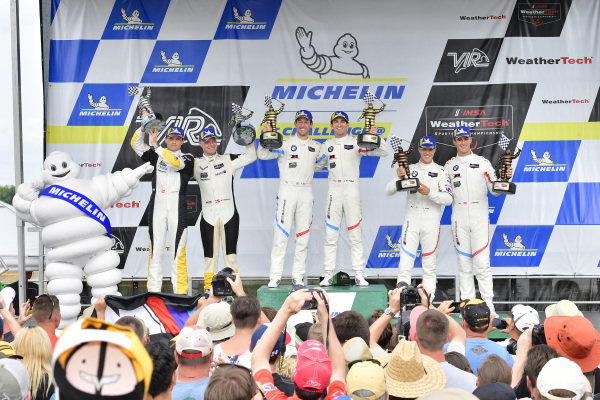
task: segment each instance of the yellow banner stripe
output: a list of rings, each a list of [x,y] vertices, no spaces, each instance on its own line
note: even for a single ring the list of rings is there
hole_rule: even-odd
[[[308,78],[279,78],[276,82],[320,82],[324,83],[331,82],[404,82],[408,81],[408,78],[372,78],[368,79],[362,78],[334,78],[330,79]]]
[[[525,123],[521,132],[519,140],[524,141],[579,140],[600,140],[600,122],[556,122],[552,123]]]
[[[121,144],[126,136],[128,128],[127,126],[47,126],[47,143],[58,144]]]

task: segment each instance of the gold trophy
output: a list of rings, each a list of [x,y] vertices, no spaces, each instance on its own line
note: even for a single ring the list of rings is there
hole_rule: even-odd
[[[276,149],[280,148],[283,144],[283,137],[281,133],[277,131],[276,124],[277,119],[277,115],[283,111],[285,105],[278,101],[281,105],[279,109],[277,110],[274,109],[272,103],[272,98],[268,94],[265,98],[265,105],[269,108],[265,113],[263,121],[262,120],[261,125],[266,123],[271,127],[271,131],[263,131],[260,136],[260,145],[266,149]]]
[[[379,100],[382,105],[380,108],[374,108],[373,103],[376,97],[368,90],[363,99],[368,105],[363,111],[358,120],[365,119],[365,124],[362,133],[358,135],[357,142],[359,147],[371,150],[380,147],[381,139],[379,135],[370,133],[371,127],[375,125],[375,116],[384,109],[386,105]]]
[[[414,190],[418,189],[420,185],[418,178],[410,178],[410,172],[408,160],[408,155],[415,149],[415,144],[411,143],[408,150],[404,151],[401,145],[402,139],[396,136],[389,138],[390,145],[394,151],[394,155],[391,167],[392,167],[397,163],[399,167],[403,167],[405,171],[406,175],[399,180],[396,181],[396,187],[397,191]]]
[[[494,192],[501,192],[507,194],[516,194],[516,184],[508,181],[509,179],[507,176],[508,170],[512,165],[512,160],[516,158],[520,155],[521,149],[517,149],[516,153],[513,155],[508,147],[500,158],[496,166],[498,169],[500,180],[494,182],[492,187]]]

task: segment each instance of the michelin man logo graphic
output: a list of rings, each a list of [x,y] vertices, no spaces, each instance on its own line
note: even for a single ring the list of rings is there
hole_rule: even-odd
[[[533,161],[537,163],[539,165],[545,166],[549,166],[554,165],[554,161],[550,159],[550,153],[547,151],[544,152],[541,158],[538,158],[535,151],[532,148],[531,153]]]
[[[459,58],[457,52],[450,52],[446,55],[453,57],[453,65],[455,68],[455,75],[462,71],[470,67],[480,68],[489,66],[490,62],[489,58],[486,53],[481,50],[477,48],[473,48],[472,52],[463,52]]]
[[[161,50],[160,52],[162,61],[167,65],[170,66],[177,66],[182,65],[182,63],[179,58],[180,57],[178,52],[174,52],[171,58],[167,58],[166,55],[165,51]]]
[[[301,59],[305,66],[314,72],[319,74],[320,78],[327,77],[345,77],[349,75],[359,76],[365,79],[370,78],[368,66],[355,59],[359,53],[356,38],[348,32],[339,37],[333,49],[333,55],[328,55],[318,54],[312,44],[312,31],[307,31],[302,27],[296,28],[296,38],[300,47],[300,53]]]
[[[140,19],[139,15],[139,11],[137,9],[132,12],[131,16],[127,16],[125,8],[121,8],[121,13],[123,20],[127,22],[129,24],[135,24],[144,22]]]
[[[239,15],[237,7],[233,7],[233,10],[234,16],[239,22],[244,23],[251,23],[255,22],[254,18],[252,18],[252,12],[250,9],[246,9],[243,16]]]
[[[94,110],[106,110],[110,109],[110,107],[107,103],[107,99],[105,95],[101,96],[98,102],[94,102],[92,94],[88,94],[88,101],[90,105],[90,106],[94,108]]]
[[[515,249],[526,249],[525,245],[522,242],[522,237],[521,235],[517,235],[514,240],[513,242],[510,242],[506,233],[502,233],[504,244],[508,247],[506,248]]]
[[[386,234],[386,241],[389,248],[395,250],[400,250],[401,248],[401,240],[400,238],[397,242],[393,242],[390,235],[388,234]]]
[[[42,240],[45,247],[50,249],[47,255],[46,275],[49,280],[47,288],[49,294],[58,296],[61,308],[61,329],[76,320],[81,310],[80,295],[83,287],[82,280],[84,273],[91,289],[93,305],[98,296],[118,295],[118,284],[121,280],[121,271],[116,268],[120,262],[117,252],[111,250],[114,244],[113,240],[110,236],[111,228],[109,219],[103,211],[131,193],[138,184],[142,176],[153,171],[153,167],[147,163],[133,170],[126,168],[121,171],[93,177],[91,180],[78,178],[81,166],[66,152],[54,151],[44,161],[44,168],[41,179],[24,183],[19,186],[13,199],[13,205],[19,217],[42,228]]]

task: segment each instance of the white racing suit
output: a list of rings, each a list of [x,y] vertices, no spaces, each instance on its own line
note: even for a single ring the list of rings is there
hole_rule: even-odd
[[[285,140],[281,148],[268,150],[259,145],[257,149],[258,158],[265,160],[277,158],[280,175],[280,179],[275,211],[274,235],[271,256],[270,279],[280,280],[282,275],[287,244],[293,221],[296,235],[295,253],[292,271],[292,278],[297,281],[303,279],[306,267],[306,261],[312,218],[312,212],[314,200],[312,189],[313,173],[323,167],[316,163],[320,155],[320,143],[311,139],[303,140],[293,136]]]
[[[410,285],[411,281],[411,275],[419,244],[421,244],[421,253],[423,276],[423,284],[432,301],[435,294],[437,280],[436,275],[437,247],[438,248],[442,210],[441,206],[446,206],[452,204],[452,191],[448,174],[444,168],[433,162],[427,164],[419,162],[409,166],[410,178],[418,178],[421,184],[427,186],[430,190],[429,194],[423,195],[414,190],[407,193],[407,202],[401,237],[398,243],[401,249],[398,276],[398,282],[402,281]],[[386,194],[391,195],[397,193],[396,182],[401,179],[397,177],[386,184]]]
[[[144,161],[148,161],[155,167],[152,177],[152,193],[148,209],[148,222],[151,245],[150,249],[151,253],[148,272],[148,292],[160,292],[162,288],[163,267],[162,262],[168,232],[168,239],[166,246],[171,249],[173,256],[171,263],[171,280],[173,287],[173,292],[179,294],[188,294],[188,281],[186,251],[187,230],[186,207],[185,196],[188,182],[193,173],[194,160],[192,155],[183,153],[179,150],[174,152],[162,147],[153,148],[144,143],[144,136],[138,128],[131,139],[131,147]]]
[[[242,155],[232,154],[205,156],[195,159],[194,170],[194,177],[199,184],[202,206],[202,215],[200,223],[200,228],[205,260],[204,285],[205,290],[210,289],[212,279],[217,269],[218,253],[219,242],[221,241],[225,266],[237,271],[236,262],[237,245],[239,230],[239,217],[235,203],[233,188],[233,180],[235,171],[255,161],[257,156],[255,150],[254,143],[250,143]]]
[[[326,201],[326,221],[324,252],[324,272],[334,272],[336,265],[337,247],[342,218],[345,217],[351,251],[352,269],[357,273],[364,269],[361,222],[362,224],[362,216],[359,177],[359,167],[362,156],[373,156],[386,157],[389,152],[386,144],[383,140],[379,148],[371,150],[358,147],[356,138],[349,135],[339,138],[330,138],[321,145],[321,152],[325,157],[321,162],[327,165],[329,170],[328,181],[328,191]]]
[[[453,191],[452,216],[451,220],[453,236],[458,259],[460,287],[460,297],[464,300],[476,297],[474,281],[474,275],[477,279],[481,297],[489,306],[491,313],[495,313],[493,303],[493,279],[490,264],[489,235],[489,210],[487,194],[488,190],[494,195],[499,195],[492,191],[492,184],[496,179],[495,172],[489,161],[485,158],[474,154],[462,157],[454,157],[447,162],[444,167],[449,174]]]

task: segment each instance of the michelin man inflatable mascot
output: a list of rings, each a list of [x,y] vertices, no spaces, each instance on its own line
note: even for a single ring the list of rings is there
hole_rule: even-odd
[[[83,288],[82,279],[84,272],[91,291],[94,305],[98,296],[119,295],[117,285],[121,280],[121,272],[117,267],[119,263],[119,255],[111,250],[112,244],[110,221],[103,211],[131,193],[138,184],[142,176],[153,171],[153,167],[147,163],[133,170],[128,168],[109,174],[96,176],[91,179],[78,179],[80,167],[67,152],[54,151],[45,159],[41,180],[21,184],[17,189],[13,204],[20,218],[42,227],[42,243],[48,248],[46,274],[49,280],[47,288],[49,294],[57,296],[60,302],[61,320],[60,329],[75,321],[81,311],[80,294]]]

